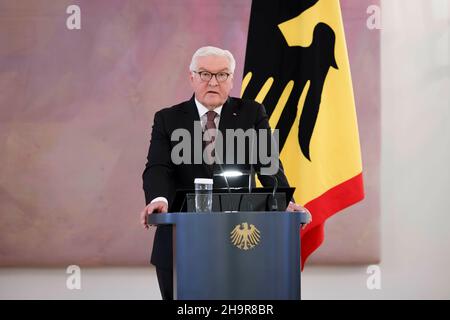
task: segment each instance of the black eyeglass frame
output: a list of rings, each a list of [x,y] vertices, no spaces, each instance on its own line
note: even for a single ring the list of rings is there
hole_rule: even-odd
[[[221,82],[225,82],[229,77],[232,73],[225,72],[223,71],[215,73],[214,73],[207,71],[193,71],[195,70],[191,71],[199,75],[200,79],[205,82],[207,82],[211,81],[212,77],[214,76],[219,83]],[[220,74],[222,74],[226,75],[226,79],[225,77],[223,80],[221,80],[216,76]],[[205,75],[206,77],[205,79],[204,77]],[[202,75],[203,73],[203,76]]]

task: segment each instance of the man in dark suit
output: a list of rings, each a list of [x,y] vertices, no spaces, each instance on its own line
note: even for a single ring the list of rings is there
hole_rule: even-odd
[[[173,200],[176,189],[194,189],[194,178],[211,178],[216,168],[206,156],[212,156],[214,161],[219,162],[219,154],[225,163],[225,153],[216,153],[214,148],[215,142],[215,132],[221,132],[225,136],[225,129],[264,129],[271,133],[267,116],[263,106],[257,102],[228,97],[233,85],[233,74],[235,67],[235,60],[229,51],[213,47],[202,47],[194,53],[190,67],[190,81],[195,94],[191,99],[169,108],[158,111],[155,115],[146,167],[143,174],[143,186],[147,205],[141,213],[141,222],[145,228],[149,228],[146,222],[147,214],[167,212]],[[151,261],[156,267],[158,281],[163,299],[173,299],[172,262],[172,231],[170,226],[159,226],[156,231]],[[195,140],[188,144],[191,148],[189,154],[184,155],[191,160],[181,163],[173,160],[173,149],[179,142],[172,139],[175,130],[184,129],[194,138],[196,125],[200,125],[203,133],[201,148],[196,150]],[[279,186],[289,186],[287,179],[280,164],[274,174]],[[259,181],[265,186],[272,186],[274,182],[272,177],[258,174]],[[300,205],[290,202],[287,210],[309,212]],[[195,152],[203,154],[201,163],[196,163],[195,158]],[[255,164],[257,171],[261,168],[261,164]],[[246,157],[250,153],[246,149]],[[250,166],[252,162],[243,168]]]

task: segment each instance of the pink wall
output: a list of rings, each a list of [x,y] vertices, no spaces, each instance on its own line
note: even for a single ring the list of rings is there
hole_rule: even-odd
[[[153,233],[144,231],[139,224],[138,213],[144,205],[141,176],[145,161],[153,115],[159,109],[189,98],[192,92],[187,81],[190,58],[195,49],[208,44],[227,48],[235,54],[237,66],[233,95],[239,96],[251,0],[214,1],[210,0],[133,1],[105,0],[57,1],[39,0],[30,2],[0,0],[0,265],[40,266],[76,264],[81,265],[119,265],[146,264],[149,258]],[[366,7],[376,1],[341,1],[351,62],[365,169],[366,200],[331,219],[327,229],[326,242],[311,260],[318,262],[371,262],[379,258],[379,99],[379,32],[366,29]],[[81,7],[81,30],[67,30],[66,25],[66,7],[75,3]]]

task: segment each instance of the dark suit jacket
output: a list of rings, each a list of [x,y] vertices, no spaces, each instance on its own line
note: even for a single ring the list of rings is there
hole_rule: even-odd
[[[194,137],[194,121],[200,120],[193,96],[190,100],[171,107],[160,110],[155,114],[150,145],[145,169],[143,173],[143,186],[147,205],[156,197],[164,197],[168,200],[170,209],[176,189],[194,189],[194,178],[211,178],[215,168],[205,164],[181,164],[175,165],[171,160],[171,150],[180,141],[171,141],[171,135],[174,130],[182,128],[187,129]],[[264,106],[254,101],[230,97],[223,106],[218,129],[223,133],[225,146],[230,142],[226,140],[225,129],[241,129],[246,130],[252,128],[257,129],[270,129],[267,115]],[[172,231],[171,226],[159,226],[156,231],[151,261],[156,267],[172,269]],[[279,186],[289,186],[280,161],[280,167],[276,175]],[[263,186],[274,186],[273,178],[267,176],[257,175]],[[259,163],[254,166],[258,172],[261,166]],[[246,149],[246,160],[250,152]],[[226,160],[226,152],[221,156]],[[194,143],[193,138],[191,143],[192,151]],[[190,160],[193,161],[193,153]]]

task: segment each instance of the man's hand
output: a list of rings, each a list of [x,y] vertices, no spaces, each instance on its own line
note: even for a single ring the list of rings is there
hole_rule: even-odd
[[[293,211],[299,212],[303,212],[307,214],[308,218],[306,223],[302,225],[302,229],[305,229],[308,224],[312,222],[312,216],[308,209],[307,209],[304,207],[293,202],[290,202],[286,210],[286,211],[295,212]]]
[[[149,225],[147,223],[147,218],[148,214],[157,213],[164,213],[168,212],[168,206],[166,202],[162,201],[155,201],[155,202],[148,204],[143,210],[140,214],[141,222],[141,223],[145,229],[149,229]]]

